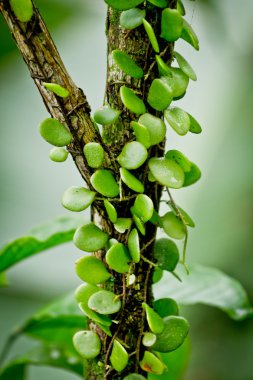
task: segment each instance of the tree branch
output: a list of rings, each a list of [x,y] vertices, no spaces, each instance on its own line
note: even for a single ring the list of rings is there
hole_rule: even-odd
[[[42,97],[46,107],[51,116],[67,126],[73,135],[73,141],[68,147],[69,150],[81,175],[90,187],[89,177],[92,173],[86,162],[85,158],[82,151],[84,145],[89,142],[94,141],[103,144],[100,134],[90,117],[90,107],[82,90],[75,85],[68,73],[62,61],[58,51],[48,30],[37,8],[34,5],[34,11],[32,19],[27,23],[20,22],[15,16],[11,9],[8,1],[0,0],[0,10],[20,51],[34,81]],[[60,98],[43,86],[43,82],[57,83],[65,88],[70,92],[68,98]],[[105,151],[108,153],[108,149],[104,146]]]

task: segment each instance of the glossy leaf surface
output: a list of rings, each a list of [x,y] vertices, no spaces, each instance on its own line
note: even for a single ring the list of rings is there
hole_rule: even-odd
[[[98,143],[92,142],[90,142],[85,145],[83,149],[83,152],[87,161],[89,167],[90,166],[92,168],[98,168],[102,166],[104,161],[105,155],[103,147]]]
[[[157,263],[162,270],[166,270],[172,272],[174,271],[179,261],[179,253],[178,249],[176,245],[172,240],[165,238],[161,238],[156,241],[154,247],[154,258],[156,259]]]
[[[140,362],[140,365],[143,370],[149,373],[160,375],[164,372],[165,367],[161,360],[156,356],[152,353],[148,351],[145,351],[144,354],[143,358]]]
[[[90,190],[83,187],[82,187],[73,186],[69,188],[63,193],[62,200],[62,205],[67,209],[71,211],[78,212],[82,211],[89,207],[91,205],[95,198],[96,193]]]
[[[182,109],[178,107],[172,107],[174,108],[167,109],[164,114],[166,119],[169,124],[174,130],[176,133],[182,136],[186,134],[189,130],[190,126],[190,119],[187,112],[186,112]]]
[[[110,357],[110,361],[112,365],[112,366],[117,372],[121,372],[127,365],[128,361],[128,353],[119,341],[115,339],[113,343],[113,346],[112,351]]]
[[[153,28],[149,22],[147,20],[143,19],[143,24],[150,41],[151,44],[153,48],[156,53],[159,53],[160,50],[158,42]]]
[[[143,24],[143,19],[145,18],[146,14],[145,10],[142,10],[138,8],[133,8],[122,12],[120,16],[120,26],[126,29],[133,29]]]
[[[179,240],[184,238],[186,233],[186,228],[182,220],[171,211],[172,212],[167,212],[162,218],[162,223],[164,231],[167,235],[175,239],[179,239]]]
[[[118,157],[117,159],[121,166],[125,168],[130,170],[139,168],[146,160],[148,156],[148,154],[147,150],[144,145],[136,141],[135,141],[127,143],[123,148],[122,151]]]
[[[129,188],[138,193],[143,193],[144,191],[144,187],[143,183],[139,180],[131,173],[126,169],[124,168],[120,168],[120,173],[122,182],[126,184]]]
[[[201,172],[199,168],[196,164],[192,163],[190,171],[185,173],[185,178],[183,186],[185,186],[183,187],[189,186],[197,182],[201,177]]]
[[[191,45],[197,50],[199,50],[199,41],[197,36],[195,32],[189,23],[184,19],[183,20],[183,25],[181,37],[183,39]]]
[[[121,243],[116,243],[107,251],[106,256],[106,261],[110,268],[114,270],[119,273],[124,273],[128,272],[129,268],[129,263],[131,259],[125,246]]]
[[[111,204],[108,200],[104,200],[104,204],[107,214],[109,218],[112,223],[116,223],[117,219],[117,212],[115,208],[112,203]]]
[[[123,103],[125,107],[129,109],[132,112],[138,115],[142,114],[146,112],[146,108],[144,103],[140,97],[138,97],[132,89],[123,85],[120,89],[120,96]]]
[[[143,76],[143,71],[141,67],[135,63],[135,62],[129,55],[124,52],[120,50],[113,50],[112,52],[112,56],[114,60],[121,70],[128,75],[129,75],[134,78],[141,79]]]
[[[73,239],[75,245],[81,250],[88,252],[93,252],[103,248],[108,240],[109,236],[93,223],[89,223],[85,225],[78,228],[75,233]]]
[[[65,148],[61,147],[55,147],[51,149],[49,155],[50,159],[55,162],[62,162],[66,161],[67,158],[69,153],[68,152]]]
[[[151,107],[159,111],[162,111],[168,107],[173,99],[173,91],[171,87],[167,82],[157,78],[155,79],[154,79],[150,87],[147,100]]]
[[[104,105],[106,106],[101,107],[95,111],[94,115],[94,119],[96,123],[103,125],[113,124],[118,118],[120,114],[120,111],[110,107],[109,105]]]
[[[184,172],[189,172],[191,169],[192,164],[190,160],[181,152],[177,150],[170,150],[166,152],[165,157],[166,158],[174,161],[182,168]]]
[[[61,147],[65,146],[71,143],[72,139],[72,136],[69,130],[62,124],[57,120],[52,118],[47,118],[40,124],[39,129],[41,135],[44,139],[46,141],[52,145],[56,146]]]
[[[191,133],[193,133],[198,134],[202,132],[202,128],[198,122],[192,115],[188,113],[190,120],[190,129],[189,129]]]
[[[128,249],[132,259],[134,263],[138,263],[140,260],[140,250],[139,237],[138,232],[136,228],[134,228],[130,233],[128,239]]]
[[[90,359],[94,358],[99,355],[101,348],[101,344],[100,340],[98,336],[95,332],[86,330],[84,330],[76,333],[73,338],[73,343],[76,350],[80,355],[81,356],[86,359]]]
[[[149,305],[145,303],[142,304],[144,310],[145,310],[148,324],[151,331],[156,334],[160,334],[163,330],[164,328],[164,324],[163,320]]]
[[[98,259],[94,256],[86,256],[82,257],[76,261],[76,272],[79,277],[84,281],[88,283],[96,285],[97,284],[103,283],[111,277],[110,273],[107,270],[104,264]]]
[[[51,91],[56,94],[56,95],[60,97],[65,98],[69,96],[69,91],[60,85],[55,83],[43,83],[43,86],[47,89]]]
[[[161,33],[161,37],[165,39],[166,41],[171,42],[175,41],[181,36],[183,25],[183,21],[182,17],[180,13],[177,9],[173,9],[167,8],[163,10],[162,15]]]
[[[116,298],[116,295],[112,292],[105,290],[101,290],[97,292],[92,293],[94,294],[89,298],[88,304],[89,308],[96,312],[100,313],[101,314],[112,314],[116,313],[120,310],[121,306],[121,302],[119,298]]]
[[[150,159],[148,164],[152,174],[159,183],[165,186],[173,188],[179,188],[183,186],[184,180],[184,173],[181,167],[178,165],[173,161],[165,158],[160,158],[154,157]]]
[[[103,169],[99,169],[94,173],[93,173],[90,179],[91,183],[95,190],[101,194],[106,197],[113,198],[118,196],[119,194],[119,187],[113,175],[109,170]]]
[[[166,132],[166,128],[165,124],[162,119],[154,116],[148,113],[144,113],[139,119],[137,123],[143,126],[148,130],[149,136],[150,146],[153,145],[159,144],[161,142],[165,139]]]
[[[133,128],[135,136],[137,141],[141,143],[147,148],[149,148],[152,144],[149,131],[148,130],[145,126],[138,123],[139,122],[132,121],[131,123],[131,127]]]
[[[141,219],[143,223],[145,223],[149,220],[150,220],[153,214],[154,208],[153,201],[145,194],[138,194],[136,198],[134,204],[133,209],[134,207],[134,213]]]
[[[177,305],[176,301],[171,298],[162,298],[154,301],[154,309],[162,318],[166,317],[170,315],[178,315],[179,313],[178,305]]]
[[[174,52],[174,54],[176,58],[178,64],[181,69],[188,77],[194,81],[198,80],[197,79],[197,76],[191,65],[188,62],[182,55],[177,52]]]

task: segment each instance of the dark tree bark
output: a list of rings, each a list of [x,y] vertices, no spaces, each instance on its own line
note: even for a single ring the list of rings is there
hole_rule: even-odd
[[[106,166],[112,171],[119,182],[119,167],[116,158],[125,144],[133,139],[133,132],[130,126],[132,120],[136,119],[135,115],[124,108],[119,95],[119,89],[124,84],[136,91],[142,99],[146,100],[149,87],[152,80],[158,76],[155,60],[155,55],[143,26],[127,32],[119,26],[119,12],[111,8],[108,9],[106,28],[108,43],[107,70],[107,78],[105,98],[105,103],[122,110],[121,116],[116,125],[103,127],[103,140],[90,117],[90,109],[83,91],[74,84],[66,70],[50,35],[36,7],[32,19],[27,23],[19,22],[11,11],[8,1],[0,1],[0,9],[21,53],[33,79],[40,92],[47,109],[53,118],[57,119],[69,128],[73,136],[73,141],[68,148],[82,177],[91,189],[90,177],[93,171],[88,166],[82,151],[84,144],[94,141],[101,143],[106,153]],[[142,307],[143,301],[151,305],[152,299],[152,277],[153,267],[148,261],[153,261],[152,248],[156,234],[156,227],[148,222],[145,236],[140,237],[141,252],[143,257],[138,264],[132,264],[132,269],[136,277],[136,282],[131,286],[127,286],[127,275],[113,272],[114,280],[113,291],[122,296],[122,309],[116,317],[119,323],[113,325],[112,332],[112,339],[91,322],[90,327],[96,330],[103,342],[101,355],[89,366],[87,378],[91,380],[121,379],[127,374],[132,372],[141,373],[139,362],[142,357],[141,339],[146,327],[145,314]],[[142,80],[135,79],[125,75],[112,61],[111,54],[113,49],[119,49],[127,53],[143,68],[145,74]],[[125,345],[130,356],[128,365],[124,371],[119,374],[106,366],[110,365],[109,358],[113,342],[116,337]],[[128,235],[118,233],[106,216],[102,201],[96,200],[92,207],[92,219],[113,237],[126,244]],[[147,176],[147,163],[134,173],[145,185],[145,192],[153,201],[155,209],[158,211],[162,190],[160,185],[149,182]],[[112,203],[117,206],[118,217],[131,217],[130,208],[134,200],[133,194],[128,188],[123,186],[122,191],[122,199],[115,199]],[[147,13],[147,18],[159,37],[161,9],[155,7],[149,3],[144,5]],[[70,95],[65,101],[43,87],[43,82],[52,82],[60,84],[69,91]],[[158,37],[162,57],[167,63],[172,61],[173,44],[169,44]],[[162,156],[164,148],[164,143],[149,149],[149,155],[156,156]],[[104,261],[105,251],[99,251],[94,254]],[[176,0],[168,0],[169,8],[175,8]],[[97,361],[103,361],[104,369],[97,365]],[[157,111],[156,116],[162,116]]]

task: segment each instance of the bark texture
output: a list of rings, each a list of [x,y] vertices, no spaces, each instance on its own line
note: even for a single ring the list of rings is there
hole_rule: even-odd
[[[114,174],[119,182],[119,164],[115,161],[123,146],[134,138],[130,123],[136,116],[124,108],[119,95],[120,86],[125,85],[134,89],[145,102],[149,111],[157,116],[162,116],[158,111],[150,110],[146,101],[149,87],[153,79],[158,76],[155,60],[155,53],[142,26],[130,31],[126,31],[119,26],[119,12],[111,8],[108,9],[106,30],[108,41],[107,78],[105,98],[105,103],[122,110],[120,118],[116,124],[104,127],[102,139],[90,117],[90,109],[83,91],[74,84],[66,70],[50,35],[37,9],[34,6],[34,15],[28,23],[19,22],[11,11],[8,1],[0,1],[0,9],[5,19],[38,89],[50,114],[68,127],[73,135],[73,142],[68,148],[82,177],[91,189],[90,178],[93,171],[88,167],[82,151],[84,145],[89,142],[94,141],[101,143],[106,151],[106,165]],[[136,277],[136,281],[132,286],[127,286],[127,275],[112,272],[114,280],[105,286],[122,297],[122,309],[114,318],[119,322],[112,325],[112,339],[91,322],[90,327],[98,332],[102,341],[102,352],[96,361],[91,362],[88,371],[87,380],[119,380],[131,372],[142,373],[139,365],[143,352],[141,343],[143,332],[147,329],[145,315],[142,306],[143,301],[151,305],[152,299],[152,277],[153,267],[146,260],[153,261],[152,254],[152,248],[156,234],[156,227],[147,222],[145,236],[140,236],[141,253],[144,258],[137,264],[131,264],[131,271]],[[119,49],[129,54],[143,69],[145,74],[143,79],[138,80],[124,74],[113,62],[111,53],[115,49]],[[94,222],[122,243],[127,243],[128,233],[122,234],[118,233],[111,222],[107,218],[102,201],[96,200],[92,208],[92,217]],[[114,339],[119,340],[126,348],[130,356],[128,365],[122,373],[118,373],[110,367],[110,355]],[[134,173],[145,185],[145,193],[153,200],[155,209],[158,210],[162,189],[158,184],[149,182],[147,176],[148,172],[146,163]],[[118,217],[131,217],[130,208],[134,200],[134,195],[128,187],[122,186],[122,197],[111,202],[117,207]],[[147,19],[152,25],[157,36],[160,36],[160,29],[161,9],[145,1],[141,7],[146,9]],[[57,83],[68,89],[70,95],[65,101],[44,88],[43,82],[50,82]],[[171,62],[172,58],[173,44],[169,44],[158,37],[162,57],[167,62]],[[148,150],[150,156],[162,156],[165,145],[161,144]],[[105,251],[99,251],[94,254],[105,262]],[[168,6],[172,8],[176,6],[176,0],[168,0]],[[98,361],[104,362],[104,369],[98,365]]]

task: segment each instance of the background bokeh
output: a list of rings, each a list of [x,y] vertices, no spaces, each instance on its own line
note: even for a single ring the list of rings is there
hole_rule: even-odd
[[[252,20],[253,2],[232,0],[185,1],[188,9],[187,19],[192,24],[200,39],[200,51],[196,52],[184,42],[177,43],[176,49],[188,59],[198,73],[198,81],[190,84],[186,97],[178,103],[197,118],[203,126],[203,134],[183,137],[177,137],[173,131],[168,131],[168,145],[181,150],[201,167],[203,174],[202,180],[194,186],[173,192],[179,204],[191,214],[198,226],[191,232],[188,251],[188,261],[217,267],[241,281],[253,301],[252,209],[253,175],[252,167],[253,119],[253,31]],[[66,215],[60,204],[60,197],[68,186],[81,184],[81,180],[70,158],[65,164],[52,163],[48,158],[49,147],[39,136],[37,126],[47,113],[25,66],[1,18],[0,21],[0,120],[1,126],[0,173],[1,245],[11,239],[26,233],[30,228],[59,215]],[[74,80],[86,93],[93,110],[102,105],[105,76],[106,43],[104,33],[105,6],[103,1],[65,0],[37,0],[37,4],[50,28],[65,63]],[[253,380],[253,321],[234,322],[220,311],[204,306],[194,306],[183,309],[191,324],[192,354],[185,380]],[[74,271],[74,261],[81,255],[71,243],[37,256],[20,264],[9,271],[10,287],[0,290],[0,350],[10,331],[33,312],[54,298],[75,287],[79,282]],[[31,368],[28,379],[71,379],[76,377],[57,370],[42,368]],[[29,343],[24,338],[15,347],[14,354],[23,352]]]

